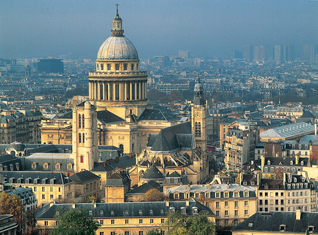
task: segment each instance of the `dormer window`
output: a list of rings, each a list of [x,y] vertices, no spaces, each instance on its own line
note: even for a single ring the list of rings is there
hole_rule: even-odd
[[[293,165],[293,161],[291,159],[290,164],[291,165]]]
[[[309,225],[308,228],[308,232],[311,233],[314,231],[314,226],[313,225]]]
[[[268,160],[267,163],[267,165],[270,165],[270,160]]]
[[[142,216],[142,210],[139,210],[139,216]]]
[[[216,192],[215,195],[216,198],[220,198],[220,193],[218,192]]]
[[[89,211],[89,216],[92,216],[92,210]]]
[[[297,182],[297,178],[295,176],[293,179],[295,183]]]
[[[48,163],[44,163],[43,165],[43,169],[46,170],[48,170]]]
[[[115,216],[114,212],[115,211],[111,210],[111,215],[112,217]]]
[[[150,210],[149,214],[151,215],[149,216],[153,216],[153,210]]]
[[[31,166],[32,169],[36,169],[37,165],[36,162],[33,162]]]
[[[280,224],[279,230],[281,231],[285,231],[286,229],[286,225],[282,224],[281,226]]]
[[[253,180],[251,183],[251,186],[254,186],[255,184],[255,182]]]
[[[304,161],[301,161],[301,166],[305,165],[304,164]]]
[[[169,210],[170,212],[175,213],[175,207],[170,207]]]
[[[193,213],[194,214],[198,214],[198,208],[196,207],[192,207]]]
[[[229,193],[227,192],[225,192],[224,195],[225,198],[228,198],[229,197]]]
[[[104,214],[102,209],[101,211],[100,209],[100,215],[103,215]]]
[[[247,182],[245,180],[243,183],[244,186],[247,186]]]
[[[181,207],[181,213],[184,215],[186,215],[186,208],[185,207]]]

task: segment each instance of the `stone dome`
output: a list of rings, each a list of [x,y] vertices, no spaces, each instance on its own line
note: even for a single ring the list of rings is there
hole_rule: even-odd
[[[198,92],[203,91],[203,87],[201,83],[197,83],[194,87],[194,92]]]
[[[24,151],[25,147],[26,146],[22,143],[16,141],[14,142],[9,144],[9,146],[7,148],[8,151],[13,150],[20,151]]]
[[[97,60],[138,60],[138,55],[137,51],[135,47],[131,41],[125,37],[121,37],[111,36],[106,40],[105,40],[99,49],[97,56]]]

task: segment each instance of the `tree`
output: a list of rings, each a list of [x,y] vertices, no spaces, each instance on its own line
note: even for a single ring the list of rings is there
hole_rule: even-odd
[[[71,210],[64,212],[60,212],[61,216],[57,217],[57,225],[53,230],[52,235],[58,235],[62,234],[67,235],[95,235],[96,230],[100,227],[100,225],[96,220],[89,216],[87,211],[75,209],[71,209]]]
[[[7,214],[9,214],[13,215],[13,219],[17,222],[18,226],[18,234],[21,234],[25,228],[26,220],[24,212],[24,207],[21,200],[19,199],[17,195],[13,194],[8,194],[4,192],[3,191],[0,195],[0,215]]]
[[[156,229],[154,229],[149,231],[145,234],[148,235],[161,235],[162,234],[162,230]]]
[[[177,213],[170,213],[168,216],[167,227],[168,225],[168,235],[179,235],[183,234],[194,235],[211,235],[215,234],[215,226],[213,222],[212,222],[208,219],[208,215],[204,213],[193,216],[188,216],[184,215],[179,212],[175,212]]]
[[[163,201],[165,200],[165,196],[164,195],[159,189],[155,188],[151,189],[150,189],[145,193],[144,197],[145,201]]]

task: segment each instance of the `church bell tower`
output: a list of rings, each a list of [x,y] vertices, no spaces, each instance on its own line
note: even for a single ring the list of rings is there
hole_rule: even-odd
[[[206,151],[207,149],[206,127],[206,106],[203,97],[203,87],[201,83],[200,84],[200,79],[198,76],[198,80],[197,83],[194,88],[194,104],[191,111],[192,115],[191,120],[192,133],[195,137],[196,145],[198,149],[199,147],[202,151]]]

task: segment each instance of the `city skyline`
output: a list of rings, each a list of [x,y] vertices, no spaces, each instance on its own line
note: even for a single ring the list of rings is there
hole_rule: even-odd
[[[1,1],[0,6],[0,29],[2,33],[0,41],[0,54],[2,58],[25,58],[40,57],[45,58],[51,56],[57,58],[88,58],[95,59],[99,46],[110,34],[111,26],[110,22],[114,16],[116,9],[115,4],[119,2],[119,13],[123,20],[124,33],[135,45],[139,53],[140,58],[158,55],[177,55],[179,50],[190,50],[192,55],[196,57],[230,57],[231,50],[236,49],[243,51],[243,45],[262,45],[266,46],[281,45],[294,45],[300,48],[304,45],[311,45],[318,44],[318,17],[316,13],[318,9],[318,2],[314,1],[258,1],[203,1],[199,3],[187,1],[169,1],[151,2],[140,0],[133,2],[112,1],[108,2],[102,1],[89,2],[73,0],[69,1],[33,1],[32,3],[21,1]]]

